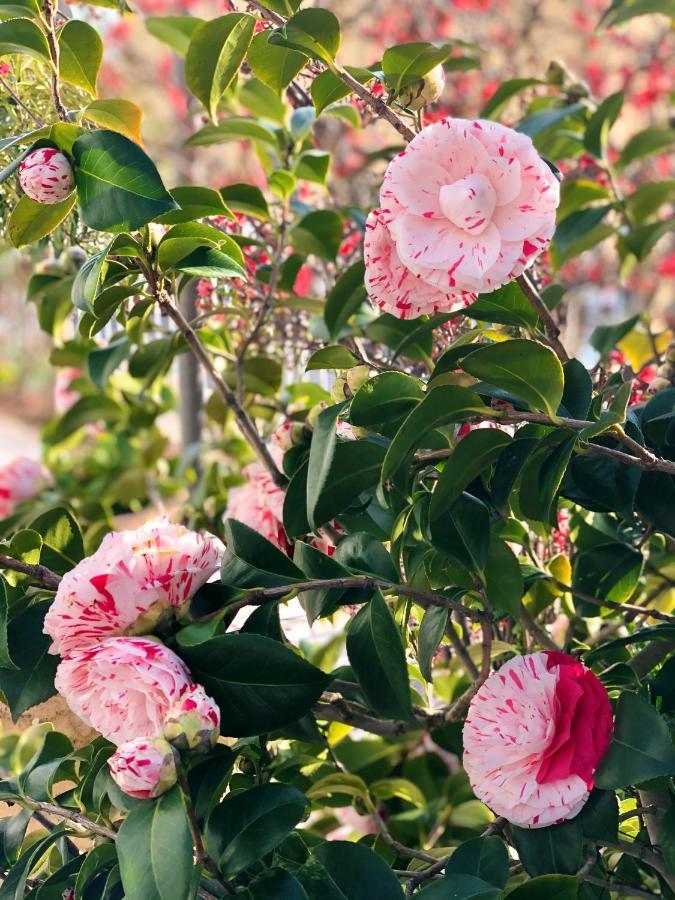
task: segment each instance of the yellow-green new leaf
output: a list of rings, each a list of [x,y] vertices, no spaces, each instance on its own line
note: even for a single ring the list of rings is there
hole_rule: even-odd
[[[61,80],[81,88],[93,97],[97,97],[97,80],[103,53],[102,41],[96,29],[86,22],[78,20],[70,20],[58,31],[59,57],[59,75]]]
[[[65,199],[55,204],[40,204],[25,195],[21,197],[10,217],[7,228],[9,237],[13,246],[18,248],[36,242],[50,233],[64,220],[74,207],[76,200],[76,194],[74,192]]]
[[[140,130],[142,115],[140,108],[130,101],[122,99],[107,99],[103,100],[97,100],[89,104],[83,113],[83,118],[96,124],[119,133],[141,145],[142,141]]]
[[[32,57],[40,62],[52,65],[49,48],[45,34],[33,20],[26,18],[18,18],[0,22],[0,56],[15,54],[24,54]]]

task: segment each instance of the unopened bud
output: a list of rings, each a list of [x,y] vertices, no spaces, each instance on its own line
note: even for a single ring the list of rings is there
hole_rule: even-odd
[[[414,111],[418,111],[426,106],[436,102],[441,96],[445,83],[445,74],[443,67],[439,64],[422,78],[405,88],[398,97],[398,101],[401,105]]]

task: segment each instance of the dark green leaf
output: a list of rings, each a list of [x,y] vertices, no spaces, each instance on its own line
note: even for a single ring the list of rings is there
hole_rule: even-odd
[[[578,878],[568,875],[545,875],[529,880],[515,888],[509,895],[514,900],[576,900],[579,884]]]
[[[74,568],[76,564],[82,560],[85,554],[82,534],[78,523],[69,511],[63,508],[58,507],[47,511],[31,522],[29,527],[40,535],[42,539],[40,562],[48,568],[62,575]]]
[[[294,581],[303,580],[303,574],[289,559],[287,555],[248,526],[235,519],[228,519],[225,523],[226,550],[222,560],[221,575],[221,583],[242,588],[265,587],[287,584]]]
[[[476,302],[472,304],[468,313],[470,317],[479,321],[491,322],[533,329],[537,324],[539,318],[525,297],[519,285],[514,281],[488,294],[481,295]]]
[[[110,376],[118,366],[129,355],[130,344],[125,335],[117,340],[111,342],[108,346],[94,350],[87,356],[87,372],[91,380],[100,390],[104,390]]]
[[[350,406],[350,423],[359,426],[376,428],[380,426],[387,425],[409,414],[412,408],[425,398],[419,380],[402,372],[384,372],[367,381],[356,394]]]
[[[643,782],[660,776],[675,774],[675,748],[666,722],[648,701],[633,692],[625,691],[620,696],[617,705],[613,736],[608,750],[595,774],[595,784],[600,788],[610,790]]]
[[[280,728],[297,720],[310,710],[330,681],[330,677],[308,663],[292,650],[275,640],[255,634],[233,633],[218,636],[194,647],[183,648],[181,652],[196,680],[203,684],[222,710],[226,710],[221,727],[224,734],[234,737],[259,734]]]
[[[308,801],[297,789],[285,784],[265,784],[245,791],[227,796],[211,813],[206,824],[206,845],[210,856],[216,860],[224,877],[231,878],[265,856],[281,843],[303,817]]]
[[[308,464],[306,506],[308,519],[310,527],[314,528],[320,523],[316,514],[316,509],[324,487],[327,483],[333,462],[337,442],[336,429],[337,420],[344,406],[339,404],[322,411],[317,419],[313,434]]]
[[[544,83],[541,80],[533,78],[518,78],[502,83],[483,107],[480,113],[480,118],[497,118],[510,99],[525,88]]]
[[[526,871],[532,876],[560,873],[570,875],[576,873],[584,862],[582,829],[580,817],[549,827],[527,829],[510,826],[516,849]]]
[[[137,144],[117,132],[102,129],[84,134],[74,142],[73,155],[77,164],[76,177],[81,213],[84,223],[95,230],[117,232],[137,229],[159,215],[177,208],[177,204],[166,190],[153,162]]]
[[[496,613],[508,613],[517,621],[519,620],[521,601],[524,591],[523,576],[517,559],[507,543],[493,536],[490,541],[487,562],[485,568],[486,591],[491,605]]]
[[[600,354],[601,358],[606,357],[610,350],[614,349],[620,340],[628,334],[632,330],[639,320],[639,316],[636,315],[620,323],[613,325],[596,327],[591,334],[590,339],[591,346]]]
[[[334,896],[345,900],[403,900],[403,893],[395,876],[383,859],[363,844],[339,841],[331,841],[320,844],[312,852],[313,858],[319,861],[332,880],[339,892]],[[322,900],[333,900],[333,896],[328,894],[322,895]],[[319,895],[311,894],[312,898]]]
[[[339,214],[331,210],[316,210],[306,214],[292,228],[290,234],[291,241],[296,250],[303,254],[313,254],[325,260],[330,261],[334,260],[336,256],[343,237],[343,220]],[[306,10],[310,12],[320,10]]]
[[[193,868],[193,845],[184,800],[179,787],[175,787],[155,801],[148,801],[133,807],[121,827],[116,840],[121,876],[126,900],[174,900],[178,897],[189,897]]]
[[[447,626],[449,613],[448,608],[429,606],[424,614],[418,632],[418,661],[421,672],[427,682],[432,682],[432,664],[433,658],[444,635]]]
[[[465,842],[456,849],[448,861],[445,868],[445,878],[449,879],[456,874],[465,874],[474,876],[500,888],[504,888],[508,877],[509,858],[505,845],[499,837],[493,836],[475,838]]]
[[[270,31],[263,31],[255,35],[248,50],[247,59],[252,72],[258,79],[275,91],[279,92],[287,87],[308,61],[304,54],[297,51],[270,43]]]
[[[617,165],[621,168],[625,167],[636,160],[665,150],[675,142],[675,129],[669,128],[649,127],[637,133],[630,139],[621,152]]]
[[[446,461],[440,477],[435,486],[431,501],[429,512],[432,519],[444,512],[447,507],[452,505],[473,480],[488,469],[499,456],[504,448],[513,441],[510,435],[498,429],[476,429],[465,435],[458,443],[451,455]]]
[[[10,656],[18,670],[0,669],[0,689],[6,698],[14,721],[24,712],[39,703],[50,698],[55,693],[54,678],[59,658],[47,652],[52,640],[42,633],[44,618],[50,602],[41,602],[30,607],[11,620],[8,627],[7,640]]]
[[[644,564],[642,554],[626,544],[613,542],[597,545],[578,554],[574,561],[572,585],[574,589],[596,598],[601,601],[605,599],[618,603],[626,602],[634,592]],[[577,602],[577,608],[582,615],[598,616],[598,606]]]
[[[434,547],[448,556],[466,569],[483,571],[487,563],[490,542],[489,515],[488,509],[481,501],[467,493],[463,493],[453,505],[447,509],[431,523],[431,541]]]
[[[600,104],[589,120],[584,137],[584,145],[586,150],[598,158],[602,158],[607,142],[609,131],[620,114],[624,99],[624,93],[620,91],[610,95]]]
[[[384,716],[410,720],[412,716],[410,693],[405,655],[398,628],[386,602],[380,593],[376,592],[372,599],[358,612],[350,622],[347,634],[347,655],[367,701],[375,711]]]
[[[316,8],[302,10],[294,14],[286,23],[280,31],[274,32],[270,39],[270,43],[277,43],[300,51],[309,56],[331,63],[335,58],[339,49],[341,37],[339,21],[333,13],[327,10]]]
[[[357,311],[367,296],[364,284],[364,263],[360,261],[355,263],[340,274],[326,300],[324,311],[324,319],[332,340],[336,339],[353,313]]]

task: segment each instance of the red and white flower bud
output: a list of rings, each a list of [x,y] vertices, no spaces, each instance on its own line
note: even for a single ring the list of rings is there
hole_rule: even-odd
[[[206,752],[216,744],[219,735],[220,717],[219,708],[200,685],[195,685],[169,708],[163,728],[163,737],[178,750]]]
[[[437,101],[441,96],[445,83],[445,74],[442,65],[438,65],[422,78],[405,88],[398,98],[400,104],[412,110],[417,111]]]
[[[162,738],[136,738],[121,745],[109,760],[108,764],[113,780],[124,793],[136,799],[154,799],[169,790],[177,781],[177,755],[169,743]]]
[[[36,150],[28,154],[21,163],[19,169],[19,178],[21,186],[28,197],[40,204],[52,204],[62,201],[73,191],[75,184],[72,167],[64,154],[55,148],[44,147]]]

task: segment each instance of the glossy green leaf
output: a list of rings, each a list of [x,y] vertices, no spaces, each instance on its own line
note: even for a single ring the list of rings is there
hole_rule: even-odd
[[[297,720],[308,712],[331,680],[329,676],[307,662],[286,646],[273,639],[255,634],[233,633],[215,637],[193,647],[184,647],[181,652],[195,678],[227,713],[221,725],[222,733],[231,737],[255,735],[280,728]]]
[[[274,131],[252,118],[246,117],[231,117],[214,124],[207,124],[186,141],[186,146],[205,146],[243,140],[248,140],[269,145],[275,149],[278,145],[277,137]]]
[[[270,38],[270,42],[284,45],[293,49],[298,50],[311,57],[319,59],[325,62],[332,62],[335,58],[339,49],[341,39],[339,22],[336,16],[328,10],[319,8],[303,9],[291,16],[281,30],[272,34]]]
[[[529,829],[511,826],[510,830],[520,859],[526,871],[532,876],[537,876],[557,873],[571,875],[578,871],[584,860],[581,818],[577,817],[572,820],[556,825],[551,825],[543,828]]]
[[[483,107],[480,113],[480,118],[497,118],[511,98],[525,89],[532,86],[542,84],[541,80],[534,78],[517,78],[502,83]]]
[[[470,308],[470,316],[476,320],[523,327],[530,329],[534,328],[538,321],[538,316],[525,297],[519,285],[514,281],[488,294],[482,294]]]
[[[429,512],[432,519],[441,514],[447,507],[452,505],[473,480],[488,469],[512,440],[508,434],[498,429],[476,429],[468,433],[460,440],[445,464],[433,492]]]
[[[334,896],[341,900],[403,900],[403,892],[394,874],[381,857],[363,844],[339,841],[327,841],[314,848],[311,854],[329,875],[332,883],[338,891]],[[318,894],[309,894],[313,897]]]
[[[56,203],[47,205],[38,203],[25,195],[21,197],[11,214],[7,223],[7,230],[9,238],[13,246],[18,248],[29,244],[33,244],[50,234],[69,215],[76,203],[76,195],[74,192],[63,200]]]
[[[520,614],[521,602],[524,591],[523,577],[519,562],[508,544],[493,535],[490,540],[485,570],[486,593],[493,609],[496,613],[509,613],[517,622]]]
[[[454,874],[435,882],[422,889],[417,896],[426,900],[498,900],[501,894],[500,889],[479,878],[466,874]]]
[[[14,18],[0,23],[0,56],[15,54],[25,54],[42,63],[46,63],[51,66],[51,58],[47,41],[45,34],[33,20],[28,18]]]
[[[349,319],[360,307],[367,297],[364,281],[365,267],[362,261],[355,263],[340,274],[326,299],[324,310],[324,320],[332,340],[335,340],[346,325]]]
[[[256,20],[254,16],[243,13],[230,13],[217,19],[205,22],[197,26],[192,33],[185,60],[185,75],[187,87],[202,103],[214,123],[216,121],[218,105],[224,93],[236,76],[245,57],[254,32]]]
[[[675,129],[667,128],[649,127],[635,134],[626,144],[620,154],[617,165],[622,169],[637,160],[653,154],[663,152],[675,142]]]
[[[601,601],[605,599],[619,603],[629,600],[637,585],[643,568],[643,558],[641,553],[624,543],[612,542],[597,545],[579,553],[574,559],[572,587]],[[599,607],[577,600],[576,604],[580,614],[593,616],[598,614]]]
[[[60,575],[64,575],[85,557],[83,537],[79,524],[74,517],[68,510],[61,507],[56,507],[39,515],[36,519],[32,520],[29,527],[40,535],[42,542],[40,557],[40,563]]]
[[[145,18],[145,25],[149,33],[184,56],[187,52],[192,35],[198,26],[204,24],[205,20],[189,15],[175,15],[171,16],[153,16]]]
[[[255,35],[248,50],[247,59],[252,72],[261,81],[275,91],[279,92],[287,87],[305,65],[307,61],[305,54],[289,48],[273,44],[269,41],[270,31],[263,31]]]
[[[223,583],[243,588],[268,587],[286,584],[293,581],[303,580],[303,573],[288,559],[287,555],[251,528],[235,519],[226,519],[225,526],[226,550],[222,560],[221,579]]]
[[[346,347],[342,345],[329,345],[318,350],[313,353],[307,363],[306,371],[329,369],[348,369],[354,366],[358,363],[357,357]]]
[[[430,523],[430,533],[433,546],[470,571],[475,570],[482,571],[487,564],[490,539],[488,510],[484,503],[467,493],[463,493],[453,505],[447,508]]]
[[[528,404],[532,409],[542,411],[555,416],[562,397],[564,382],[562,365],[553,351],[543,345],[533,341],[515,339],[481,347],[464,358],[462,366],[466,372],[486,382],[511,393]]]
[[[291,243],[296,250],[303,254],[313,254],[324,260],[331,261],[335,259],[343,237],[343,220],[339,214],[331,210],[315,210],[304,215],[292,228],[290,234]]]
[[[313,432],[309,458],[307,480],[307,494],[306,499],[308,520],[312,528],[316,527],[319,522],[316,515],[316,509],[324,487],[327,483],[333,462],[337,442],[336,427],[337,420],[343,409],[343,405],[339,404],[322,411],[318,417]]]
[[[44,618],[50,602],[41,602],[30,607],[12,619],[7,628],[7,645],[10,656],[17,670],[0,669],[0,688],[9,706],[14,721],[25,711],[51,697],[55,694],[54,678],[59,658],[47,652],[52,640],[42,633]]]
[[[624,93],[620,91],[610,95],[600,103],[598,107],[589,120],[584,137],[584,146],[590,153],[599,158],[603,156],[607,142],[609,131],[621,112],[624,99]]]
[[[448,608],[429,606],[425,612],[420,623],[418,634],[418,661],[421,672],[427,682],[432,682],[432,664],[433,658],[445,633],[448,622],[449,612]]]
[[[259,860],[278,846],[303,817],[308,802],[303,794],[290,785],[273,783],[261,785],[245,791],[227,796],[211,813],[206,824],[206,847],[211,857],[216,860],[224,877],[229,879]]]
[[[127,900],[173,900],[177,897],[189,896],[193,865],[193,845],[184,801],[180,788],[176,786],[156,800],[144,802],[132,808],[119,831],[116,844],[124,893]]]
[[[119,133],[137,143],[141,144],[141,134],[140,130],[142,117],[142,112],[138,106],[132,102],[124,99],[104,99],[94,101],[85,108],[82,114],[83,118],[105,128]]]
[[[84,135],[77,139],[72,150],[77,165],[76,178],[82,220],[93,230],[119,232],[137,229],[158,215],[176,208],[177,204],[166,190],[153,162],[137,144],[117,132],[106,130],[98,130]]]
[[[392,718],[411,719],[412,713],[405,655],[398,627],[382,595],[377,591],[373,597],[350,621],[346,643],[349,660],[368,703],[380,715]]]
[[[353,425],[372,428],[390,424],[407,415],[425,396],[418,379],[401,372],[384,372],[367,381],[357,392],[351,403],[350,410],[350,420]]]
[[[504,842],[496,836],[474,838],[463,843],[453,852],[445,867],[445,879],[450,880],[456,874],[464,874],[471,875],[499,888],[504,888],[509,874],[509,858]]]
[[[417,81],[447,59],[451,54],[455,46],[454,42],[450,42],[435,44],[428,41],[414,41],[393,46],[386,49],[382,57],[381,66],[389,87],[397,95],[405,88]]]
[[[65,23],[58,33],[59,57],[59,76],[61,80],[81,88],[94,98],[97,94],[97,78],[103,54],[103,43],[97,30],[85,21],[71,19]]]
[[[569,875],[544,875],[528,880],[517,887],[508,895],[515,900],[576,900],[579,887],[579,881],[576,877]]]

